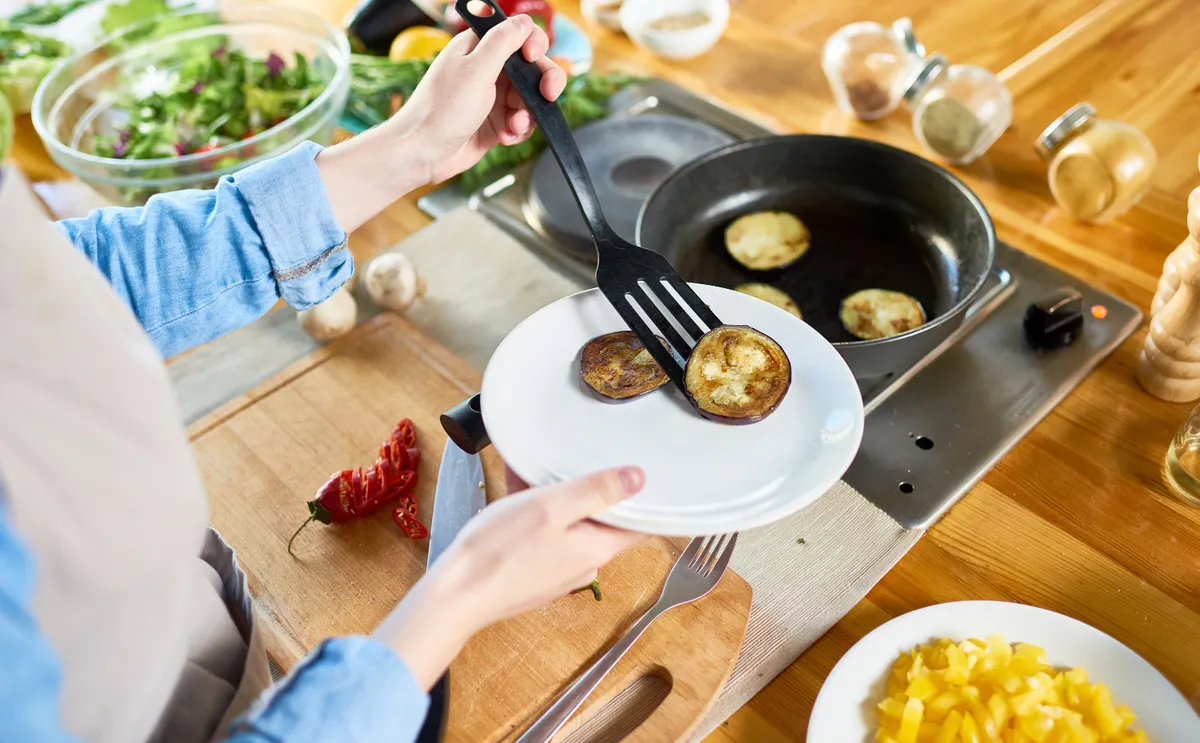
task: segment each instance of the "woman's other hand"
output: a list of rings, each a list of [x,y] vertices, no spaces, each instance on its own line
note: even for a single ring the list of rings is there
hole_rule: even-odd
[[[433,183],[441,182],[470,168],[496,144],[512,145],[526,140],[533,133],[534,123],[527,108],[503,71],[505,60],[518,51],[542,71],[540,91],[547,100],[556,100],[566,86],[566,73],[546,56],[549,46],[548,36],[527,15],[516,15],[507,19],[480,38],[471,29],[458,34],[437,57],[417,88],[393,119],[386,124],[404,138],[412,137],[422,142],[429,167],[429,180]]]
[[[638,492],[644,486],[644,473],[637,467],[602,471],[574,481],[528,490],[499,499],[470,521],[434,566],[374,634],[397,651],[426,689],[430,687],[470,636],[489,625],[543,605],[593,581],[598,568],[624,550],[643,541],[646,536],[597,523],[590,518]]]
[[[381,125],[321,152],[316,160],[332,210],[343,230],[350,233],[407,193],[428,184],[444,181],[470,168],[495,144],[511,145],[526,140],[534,130],[533,119],[503,71],[504,61],[518,51],[542,70],[540,91],[548,100],[556,100],[566,85],[566,73],[547,58],[548,37],[527,15],[509,17],[480,39],[470,29],[456,36],[438,56],[414,92],[397,114]]]

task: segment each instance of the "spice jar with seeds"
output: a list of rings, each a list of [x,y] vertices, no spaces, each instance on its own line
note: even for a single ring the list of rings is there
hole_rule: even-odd
[[[1085,102],[1074,106],[1048,127],[1036,141],[1037,154],[1049,162],[1048,180],[1052,194],[1060,207],[1076,220],[1088,222],[1106,222],[1119,216],[1134,206],[1150,186],[1158,158],[1153,145],[1143,133],[1126,123],[1098,118],[1094,107]]]
[[[889,28],[875,22],[859,22],[841,28],[828,39],[822,52],[822,67],[838,105],[844,111],[862,120],[874,120],[890,114],[899,104],[912,70],[924,56],[924,50],[915,37],[909,19],[900,19]]]
[[[914,74],[903,97],[912,111],[914,132],[921,145],[943,160],[953,164],[967,164],[979,158],[1010,125],[1012,118],[1012,99],[1008,90],[995,75],[983,68],[967,65],[950,65],[942,54],[932,54]]]

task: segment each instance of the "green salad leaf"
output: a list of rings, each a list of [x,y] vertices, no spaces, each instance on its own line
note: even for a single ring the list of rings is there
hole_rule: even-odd
[[[7,18],[10,24],[16,26],[41,26],[54,24],[75,10],[94,1],[95,0],[67,0],[63,2],[51,2],[31,3],[19,9]]]
[[[16,114],[27,113],[38,85],[60,59],[70,53],[69,46],[55,39],[30,33],[22,29],[12,28],[0,28],[0,95],[4,96]]]
[[[109,44],[113,51],[118,51],[139,42],[165,36],[172,33],[214,24],[220,20],[216,13],[201,13],[189,12],[190,7],[169,8],[165,0],[129,0],[110,5],[100,23],[101,30],[107,35],[126,29],[125,33]],[[202,53],[204,42],[199,42],[195,53]],[[210,46],[215,49],[217,43]]]
[[[116,159],[140,159],[167,158],[212,150],[255,135],[298,113],[323,91],[329,80],[301,54],[296,52],[291,66],[273,52],[264,59],[251,58],[240,50],[220,48],[211,53],[188,58],[161,90],[127,102],[121,107],[128,112],[128,122],[114,135],[96,137],[95,154]]]

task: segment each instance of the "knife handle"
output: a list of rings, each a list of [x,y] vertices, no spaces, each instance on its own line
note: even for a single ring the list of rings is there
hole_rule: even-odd
[[[481,411],[481,395],[477,393],[449,410],[441,416],[440,421],[443,428],[453,443],[469,454],[477,454],[491,443],[485,427]]]
[[[431,689],[429,693],[429,705],[426,717],[414,743],[439,743],[445,738],[446,722],[448,714],[448,670],[438,680]]]

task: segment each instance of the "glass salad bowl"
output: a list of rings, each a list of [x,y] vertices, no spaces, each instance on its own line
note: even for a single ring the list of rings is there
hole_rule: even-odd
[[[346,37],[330,23],[309,14],[273,6],[241,5],[161,17],[124,28],[60,63],[38,86],[31,111],[34,126],[54,161],[115,204],[140,205],[156,193],[213,186],[223,176],[286,151],[308,139],[324,145],[331,141],[349,89],[349,46]]]

